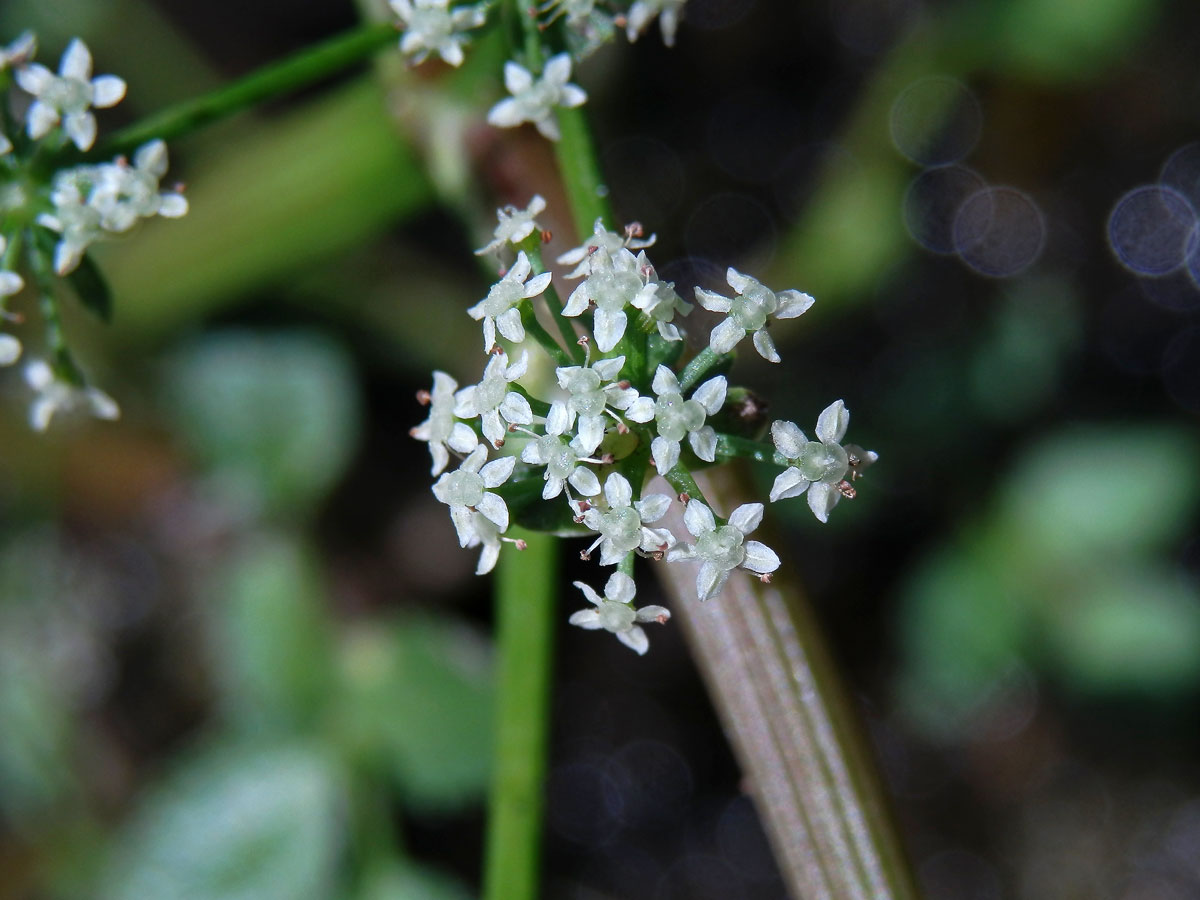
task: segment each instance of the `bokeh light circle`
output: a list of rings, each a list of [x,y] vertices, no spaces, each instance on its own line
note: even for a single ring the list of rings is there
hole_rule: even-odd
[[[927,169],[913,179],[906,190],[903,202],[903,214],[905,226],[911,237],[924,248],[934,253],[950,255],[956,252],[953,231],[954,219],[965,200],[986,187],[984,179],[972,170],[957,165]]]
[[[925,166],[941,166],[963,159],[974,149],[982,130],[982,113],[978,102],[970,90],[958,80],[945,76],[929,76],[916,80],[899,93],[891,108],[889,121],[892,140],[898,151],[912,161]]]
[[[1108,237],[1114,253],[1125,268],[1142,275],[1165,275],[1179,268],[1185,263],[1189,244],[1196,226],[1196,215],[1189,201],[1175,189],[1162,185],[1144,185],[1128,192],[1116,203],[1108,223]]]
[[[978,273],[993,277],[1007,277],[1015,275],[1029,267],[1039,256],[1044,246],[1046,231],[1042,212],[1027,194],[1013,187],[989,187],[975,193],[965,200],[956,213],[952,228],[952,236],[956,252],[964,262]]]

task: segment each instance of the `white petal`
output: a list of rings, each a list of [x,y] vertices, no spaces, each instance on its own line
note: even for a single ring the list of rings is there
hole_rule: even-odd
[[[430,474],[435,476],[440,475],[448,464],[449,460],[449,454],[446,446],[440,443],[432,442],[429,446],[432,462]]]
[[[562,95],[560,99],[559,105],[568,108],[574,108],[584,104],[587,100],[588,96],[586,92],[580,86],[573,84],[567,84],[563,86]]]
[[[80,150],[89,150],[94,143],[97,129],[95,117],[90,112],[70,113],[65,118],[63,124],[65,133]]]
[[[513,61],[507,61],[504,67],[504,82],[507,90],[512,94],[516,95],[527,90],[533,84],[533,75],[526,69]]]
[[[189,206],[186,197],[179,193],[173,192],[165,192],[160,195],[160,202],[158,212],[160,216],[167,218],[180,218],[188,212]]]
[[[501,545],[499,541],[488,541],[483,543],[483,549],[481,552],[475,572],[478,575],[483,575],[489,572],[495,567],[500,553]]]
[[[714,429],[710,426],[705,426],[689,434],[689,442],[695,455],[702,460],[709,462],[715,462],[715,452],[717,445],[717,437]]]
[[[86,398],[91,408],[92,415],[103,420],[117,420],[120,416],[120,409],[115,400],[107,394],[97,388],[90,387],[85,390]]]
[[[680,452],[680,444],[676,441],[671,441],[659,435],[651,441],[651,451],[655,467],[660,474],[665,475],[678,463]]]
[[[710,347],[714,352],[722,354],[729,353],[742,339],[745,335],[745,329],[738,325],[736,321],[730,317],[725,319],[713,329],[710,335]]]
[[[723,569],[711,562],[705,561],[698,572],[696,583],[698,599],[703,602],[715,596],[724,586],[728,578],[728,571]]]
[[[691,535],[698,538],[703,534],[713,531],[716,527],[714,517],[708,506],[698,499],[690,499],[684,513],[684,520],[685,526]]]
[[[760,574],[771,573],[780,567],[780,560],[776,553],[768,547],[760,542],[751,540],[744,543],[745,555],[742,566],[750,571]]]
[[[35,101],[29,108],[27,112],[27,131],[30,138],[36,140],[46,135],[59,121],[59,114],[54,108],[40,101]]]
[[[741,273],[733,267],[728,267],[726,275],[726,282],[740,295],[745,294],[746,290],[753,285],[758,283],[756,279]]]
[[[560,53],[547,60],[543,69],[542,76],[548,83],[566,84],[570,77],[572,65],[570,55],[566,53]]]
[[[520,358],[516,362],[509,366],[507,362],[507,355],[505,354],[499,357],[504,367],[504,372],[506,380],[510,382],[514,381],[524,376],[528,369],[528,351],[523,351]]]
[[[651,421],[654,417],[655,406],[654,399],[647,397],[641,397],[631,405],[630,405],[626,413],[627,418],[638,423],[643,423]]]
[[[592,365],[592,369],[600,376],[603,382],[613,381],[618,375],[625,362],[625,356],[622,355],[610,358],[598,360]]]
[[[636,592],[636,586],[633,578],[626,574],[618,571],[611,575],[605,587],[605,597],[610,600],[628,604],[634,600]]]
[[[481,419],[481,429],[485,437],[494,445],[499,442],[503,442],[506,438],[507,430],[501,421],[500,415],[495,409],[482,414]]]
[[[803,451],[804,446],[808,441],[802,430],[795,423],[785,420],[775,420],[771,426],[771,435],[777,451],[784,457],[791,460],[798,459]]]
[[[679,393],[680,391],[678,380],[668,367],[660,364],[657,368],[652,383],[652,387],[656,395],[661,396],[668,393]]]
[[[468,453],[476,448],[479,442],[478,435],[471,427],[461,422],[456,422],[453,426],[450,436],[446,442],[451,448],[461,453]]]
[[[459,467],[461,470],[473,473],[478,473],[486,460],[488,452],[488,448],[484,445],[480,444],[463,460]]]
[[[644,630],[639,626],[635,625],[626,630],[618,632],[616,634],[617,639],[623,644],[636,652],[640,655],[647,653],[649,642]]]
[[[797,317],[807,311],[815,302],[813,297],[808,294],[793,290],[788,290],[777,293],[780,301],[780,308],[775,312],[774,317],[781,319]]]
[[[93,94],[92,105],[97,108],[106,108],[114,106],[122,100],[126,92],[126,84],[124,80],[114,75],[106,75],[98,77],[91,82]],[[162,175],[161,171],[155,174]]]
[[[573,317],[580,315],[587,309],[590,302],[590,295],[587,287],[587,283],[583,282],[574,289],[569,296],[567,303],[563,309],[563,316]]]
[[[704,308],[710,311],[717,312],[728,313],[732,307],[732,303],[730,299],[711,291],[696,287],[695,290],[695,296],[698,303]]]
[[[465,58],[459,41],[447,40],[442,43],[439,48],[439,56],[448,64],[456,68],[462,65]]]
[[[519,343],[525,339],[525,333],[519,309],[514,307],[496,317],[496,327],[505,338],[515,343]]]
[[[9,297],[19,292],[24,286],[24,282],[21,276],[15,272],[7,271],[0,271],[0,298]]]
[[[751,503],[739,506],[730,514],[729,523],[745,535],[756,529],[761,522],[764,512],[764,506],[760,503]]]
[[[640,547],[644,552],[665,551],[675,546],[676,541],[673,535],[667,528],[651,528],[643,526],[641,530],[641,540]]]
[[[651,605],[646,607],[641,608],[636,611],[636,619],[640,622],[655,622],[661,619],[670,619],[670,612],[667,608],[657,605]]]
[[[618,565],[628,552],[617,550],[612,541],[605,539],[600,546],[601,554],[599,561],[601,565]]]
[[[816,435],[819,440],[836,443],[841,441],[847,430],[849,422],[849,413],[841,399],[831,404],[820,414],[816,427]]]
[[[516,462],[516,456],[505,456],[486,464],[480,469],[479,474],[487,488],[497,488],[507,481],[513,472]]]
[[[515,127],[526,121],[522,106],[513,98],[508,98],[498,102],[488,111],[487,122],[496,127]]]
[[[31,427],[37,432],[45,432],[48,428],[53,415],[57,408],[57,404],[47,397],[37,397],[31,405],[29,417]]]
[[[482,498],[476,505],[476,510],[495,525],[502,532],[507,529],[509,522],[509,511],[503,499],[497,494],[490,492],[485,492]]]
[[[565,403],[556,400],[551,406],[546,418],[545,433],[556,435],[563,435],[570,426],[571,416]]]
[[[602,352],[607,352],[613,349],[624,335],[627,323],[627,316],[623,310],[611,311],[602,308],[596,310],[594,318],[594,333],[598,349]]]
[[[533,420],[531,408],[527,399],[514,391],[510,391],[502,401],[499,409],[500,413],[507,422],[515,424],[531,424]]]
[[[19,358],[22,352],[22,346],[18,338],[8,334],[0,334],[0,366],[9,366],[16,362]]]
[[[599,446],[603,440],[605,429],[605,421],[603,416],[586,416],[579,419],[577,436],[575,440],[580,451],[588,455],[592,454]]]
[[[727,381],[725,376],[718,376],[707,381],[696,390],[691,399],[699,401],[709,415],[714,415],[719,412],[725,401],[727,390]]]
[[[753,343],[755,348],[762,357],[768,361],[775,363],[781,362],[781,359],[775,347],[772,337],[767,329],[763,327],[754,332],[753,339]]]
[[[474,517],[471,511],[463,506],[452,506],[450,511],[453,524],[461,547],[466,547],[479,538],[472,522]]]
[[[522,449],[520,456],[521,461],[527,464],[538,466],[544,465],[549,462],[550,457],[544,453],[540,442],[535,440],[530,440]]]
[[[798,468],[790,467],[779,474],[776,478],[771,489],[769,497],[771,503],[800,496],[808,489],[810,482],[800,472]]]
[[[821,482],[812,485],[808,493],[808,500],[810,508],[819,521],[826,524],[830,512],[837,503],[841,493],[831,485]]]
[[[37,392],[44,392],[54,381],[53,369],[42,359],[33,359],[26,365],[23,373],[27,385]]]
[[[604,487],[604,495],[611,508],[628,507],[632,501],[632,489],[628,480],[618,473],[611,473],[606,480]]]
[[[553,499],[561,494],[565,483],[565,479],[551,475],[547,471],[544,487],[542,493],[542,499],[547,500]]]
[[[657,493],[648,495],[635,503],[635,506],[643,523],[652,523],[662,518],[669,510],[671,498],[664,494]]]
[[[598,610],[592,609],[581,610],[571,615],[568,621],[571,624],[589,630],[596,630],[602,627]]]
[[[536,276],[527,283],[523,297],[528,298],[533,298],[543,293],[549,285],[552,279],[551,273],[547,272]]]
[[[601,604],[603,599],[595,590],[585,583],[581,581],[574,581],[573,585],[581,590],[584,594],[587,600],[597,606]]]
[[[583,466],[577,466],[567,480],[582,496],[591,497],[601,494],[601,486],[597,477],[591,470]]]
[[[36,97],[41,95],[54,81],[56,76],[46,67],[38,63],[32,63],[16,70],[15,77],[18,84],[24,91]]]
[[[92,68],[92,58],[89,50],[82,40],[75,38],[70,42],[63,55],[60,62],[59,73],[62,77],[73,78],[85,81],[90,79]]]

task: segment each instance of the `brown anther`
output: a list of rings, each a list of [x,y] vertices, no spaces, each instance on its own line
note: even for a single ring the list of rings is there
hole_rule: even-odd
[[[617,387],[623,390],[628,390],[631,386],[631,382],[626,379],[617,383]]]
[[[494,344],[489,352],[493,354],[498,356],[503,355],[504,351],[502,347],[498,344]]]
[[[617,423],[617,433],[623,435],[628,434],[630,430],[628,426],[622,422]]]
[[[129,168],[129,163],[127,157],[123,155],[120,155],[114,160],[115,164],[123,168]]]
[[[656,616],[655,621],[659,624],[666,624],[669,618],[667,614],[663,613]]]
[[[573,517],[573,521],[578,524],[582,524],[584,521],[584,515],[577,515]]]
[[[552,232],[548,229],[544,229],[540,231],[540,239],[542,244],[548,244],[553,238]]]
[[[758,576],[760,581],[764,584],[770,584],[772,579],[770,573],[763,573]]]
[[[590,553],[586,550],[580,552],[580,559],[583,561],[590,561]]]
[[[600,458],[601,464],[606,465],[612,464],[615,460],[614,455],[610,452],[608,453],[602,454]]]
[[[187,192],[187,186],[185,182],[180,181],[175,183],[172,188],[174,192],[182,194]]]
[[[592,504],[587,500],[585,499],[578,502],[578,509],[581,513],[586,511],[592,508]]]
[[[660,554],[664,554],[669,548],[669,545],[666,543],[664,543],[659,545],[657,552]]]
[[[431,402],[432,398],[429,391],[423,389],[416,391],[416,399],[419,404],[423,406],[428,406]]]
[[[634,238],[641,238],[644,234],[644,230],[642,225],[640,222],[626,223],[625,230],[627,237]]]
[[[848,500],[854,499],[856,496],[856,490],[849,481],[843,480],[835,487]]]
[[[689,494],[685,491],[680,493],[678,496],[679,501],[685,504],[689,503],[691,499]]]
[[[589,343],[589,339],[587,335],[581,335],[577,341],[577,344],[586,348]]]
[[[613,20],[614,24],[620,29],[625,29],[627,25],[627,20],[625,16],[621,15],[616,15]]]
[[[502,448],[505,442],[502,438],[501,440],[496,440],[492,442],[495,448],[498,449]]]
[[[409,433],[410,437],[417,438],[418,436],[417,432],[419,431],[419,427],[413,427],[409,429]]]
[[[656,561],[662,561],[664,558],[664,553],[661,551],[652,551],[648,554],[649,558],[650,558]]]
[[[523,539],[517,539],[515,542],[515,546],[518,551],[523,551],[527,549],[527,542]]]
[[[515,424],[510,423],[507,428],[508,433],[516,433],[519,427]]]
[[[501,278],[507,275],[508,270],[507,267],[501,267],[498,273]]]

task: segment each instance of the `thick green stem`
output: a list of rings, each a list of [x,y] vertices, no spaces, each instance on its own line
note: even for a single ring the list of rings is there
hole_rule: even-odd
[[[557,117],[562,138],[554,144],[554,150],[570,206],[574,224],[580,237],[584,238],[592,233],[595,220],[600,218],[610,227],[615,227],[615,220],[607,199],[608,190],[604,183],[589,126],[582,108],[557,110]]]
[[[578,342],[579,337],[566,317],[562,314],[563,305],[552,283],[543,295],[548,308],[566,348],[575,364],[584,364],[584,354],[583,349]],[[540,250],[536,248],[528,248],[527,253],[534,274],[540,274],[547,271]]]
[[[554,607],[558,578],[557,541],[550,535],[514,532],[514,536],[524,539],[527,548],[520,552],[507,548],[502,552],[495,586],[499,674],[495,769],[489,801],[484,900],[530,900],[538,896],[543,798],[549,723],[549,692],[552,662]]]
[[[192,132],[265,101],[288,94],[342,71],[368,58],[397,39],[396,28],[385,24],[375,24],[361,27],[335,37],[283,60],[266,66],[230,84],[208,94],[171,107],[117,132],[88,154],[88,158],[103,159],[131,151],[152,139],[170,140]]]
[[[715,455],[719,461],[724,461],[739,458],[749,459],[755,462],[771,464],[785,467],[791,465],[790,461],[775,451],[774,447],[770,444],[718,432]]]
[[[680,390],[685,393],[702,380],[708,373],[728,359],[727,355],[718,354],[709,347],[706,347],[690,361],[679,376]]]

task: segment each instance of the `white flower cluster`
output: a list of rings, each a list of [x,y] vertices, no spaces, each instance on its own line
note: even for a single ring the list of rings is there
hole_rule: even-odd
[[[562,504],[539,518],[553,531],[590,534],[591,542],[580,554],[585,561],[598,551],[600,566],[618,566],[601,596],[584,583],[576,583],[594,607],[570,617],[579,627],[608,630],[640,654],[649,646],[641,624],[666,621],[670,614],[660,607],[634,608],[633,557],[698,563],[696,587],[699,600],[714,598],[737,567],[767,580],[781,562],[770,548],[746,537],[761,523],[763,504],[742,504],[723,520],[695,491],[689,468],[739,454],[737,441],[753,445],[755,455],[786,466],[771,493],[772,502],[808,492],[813,511],[822,522],[839,497],[854,495],[848,480],[877,457],[857,447],[840,445],[849,417],[841,400],[822,413],[813,443],[791,422],[776,422],[771,429],[776,447],[717,433],[729,392],[726,375],[711,372],[747,333],[760,354],[778,363],[779,356],[765,329],[770,318],[799,316],[812,305],[812,298],[797,291],[774,292],[731,267],[726,278],[737,295],[733,300],[696,288],[698,303],[729,315],[711,332],[709,348],[680,372],[666,362],[646,365],[647,347],[654,343],[658,359],[678,359],[684,335],[676,319],[692,311],[669,283],[660,280],[645,251],[655,243],[635,224],[616,234],[599,222],[583,245],[557,258],[575,285],[561,309],[551,272],[535,273],[542,230],[534,218],[545,210],[545,200],[535,195],[524,209],[504,207],[492,240],[476,253],[515,254],[515,262],[468,313],[482,323],[487,361],[480,382],[462,388],[447,374],[435,371],[433,390],[419,394],[430,416],[410,433],[430,446],[435,498],[448,505],[462,547],[483,547],[476,572],[487,573],[496,563],[517,501],[523,510],[540,501]],[[521,383],[531,371],[527,349],[513,363],[498,338],[519,346],[534,339],[557,360],[553,379],[532,390]],[[660,525],[675,498],[642,490],[651,468],[667,478],[679,493],[689,543]],[[590,330],[569,347],[551,337],[534,315],[533,302],[544,297],[563,335]],[[462,461],[447,472],[452,456]]]
[[[0,50],[0,100],[10,111],[24,109],[23,121],[7,115],[0,124],[0,310],[0,320],[19,321],[5,310],[9,298],[24,290],[26,280],[18,271],[20,251],[29,255],[34,272],[51,269],[62,277],[78,268],[88,247],[103,235],[129,232],[141,219],[158,215],[174,219],[187,213],[187,201],[179,190],[159,190],[168,165],[166,145],[154,139],[135,151],[132,163],[121,156],[112,162],[76,164],[46,174],[45,161],[91,150],[96,140],[97,122],[92,110],[112,107],[124,99],[126,83],[115,75],[92,76],[93,62],[89,49],[80,39],[71,40],[61,58],[57,73],[33,60],[38,47],[34,35],[27,32]],[[58,360],[54,368],[39,359],[29,363],[25,375],[36,395],[30,414],[32,427],[44,431],[56,411],[81,408],[105,420],[117,417],[117,406],[105,393],[85,385],[64,346],[51,347]],[[13,364],[23,353],[21,342],[12,334],[0,334],[0,366]],[[28,96],[19,102],[9,102],[8,89],[14,86]],[[38,286],[53,308],[53,292],[40,282]],[[48,322],[52,333],[60,334],[56,325]],[[6,132],[9,123],[23,127]]]

